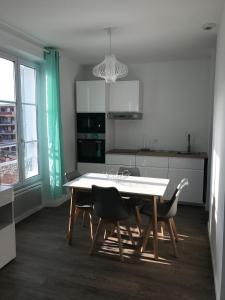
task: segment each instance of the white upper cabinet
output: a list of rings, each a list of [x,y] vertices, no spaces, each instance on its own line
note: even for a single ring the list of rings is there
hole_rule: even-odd
[[[105,81],[101,80],[96,80],[94,81],[77,81],[76,86],[76,108],[78,113],[83,112],[102,112],[104,113],[106,109],[106,103],[105,105],[106,99],[106,86]]]
[[[136,81],[116,81],[115,83],[111,83],[109,89],[110,90],[109,95],[109,112],[141,112],[140,97],[139,92],[140,90],[139,85],[139,81],[135,80]]]

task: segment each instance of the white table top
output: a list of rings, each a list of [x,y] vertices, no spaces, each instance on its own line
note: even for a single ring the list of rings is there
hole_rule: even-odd
[[[119,192],[131,194],[144,195],[163,196],[168,185],[169,179],[154,178],[144,177],[126,176],[126,177],[118,175],[110,175],[98,173],[87,173],[78,178],[71,181],[63,185],[66,187],[85,189],[91,189],[93,185],[104,187],[113,187],[117,188]]]

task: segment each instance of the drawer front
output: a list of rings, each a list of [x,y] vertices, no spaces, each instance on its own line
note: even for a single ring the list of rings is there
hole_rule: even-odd
[[[16,257],[16,253],[15,234],[15,224],[13,223],[5,227],[0,230],[0,245],[1,243],[0,252],[0,268],[1,268],[9,262]]]
[[[105,173],[105,164],[89,163],[77,163],[77,168],[78,170],[82,175],[88,173]]]
[[[139,167],[140,173],[142,177],[160,178],[164,178],[167,179],[168,177],[168,168],[163,168],[147,167]]]
[[[169,168],[186,169],[200,170],[204,170],[204,159],[200,159],[186,158],[169,158]]]
[[[164,168],[168,168],[168,157],[164,157],[148,156],[136,156],[136,164],[137,166],[146,167],[153,167]]]
[[[106,154],[106,164],[109,165],[118,165],[131,166],[135,166],[135,155],[129,155],[111,154]]]
[[[13,191],[10,187],[9,189],[3,190],[0,192],[1,197],[0,195],[0,207],[5,205],[13,201]]]
[[[106,173],[109,174],[118,174],[119,168],[122,167],[127,167],[124,165],[117,165],[113,164],[115,165],[106,165]],[[135,167],[134,165],[132,166],[127,166],[128,168],[131,167]]]
[[[168,198],[166,199],[170,199],[180,181],[184,178],[187,178],[189,182],[189,185],[185,187],[183,191],[181,193],[179,198],[179,202],[190,203],[203,204],[203,181],[204,175],[203,171],[199,170],[183,169],[171,169],[173,168],[169,169],[168,177],[170,180],[166,193],[166,194]]]

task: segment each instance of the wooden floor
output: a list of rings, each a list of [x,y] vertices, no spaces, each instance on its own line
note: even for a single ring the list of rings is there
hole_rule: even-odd
[[[136,253],[124,235],[125,263],[119,262],[118,249],[114,239],[107,241],[102,249],[98,246],[98,255],[89,256],[90,243],[87,228],[83,228],[80,222],[74,229],[74,238],[72,246],[68,246],[65,237],[69,207],[68,203],[57,208],[46,208],[16,225],[17,237],[17,258],[0,271],[0,300],[33,300],[37,299],[50,300],[96,300],[127,299],[131,300],[146,299],[186,300],[205,299],[215,299],[209,245],[207,234],[207,216],[202,208],[183,206],[179,207],[176,221],[180,239],[178,245],[179,259],[173,258],[170,241],[166,238],[159,241],[159,250],[160,258],[158,262],[153,260],[151,251],[152,247],[151,239],[148,246],[149,252],[141,255]]]

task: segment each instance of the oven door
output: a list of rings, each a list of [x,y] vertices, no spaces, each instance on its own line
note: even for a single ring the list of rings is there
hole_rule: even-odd
[[[77,116],[77,132],[80,133],[105,133],[105,114],[103,113],[78,113]]]
[[[94,140],[82,139],[78,139],[77,142],[77,148],[78,162],[82,162],[99,163],[105,163],[105,140]]]

